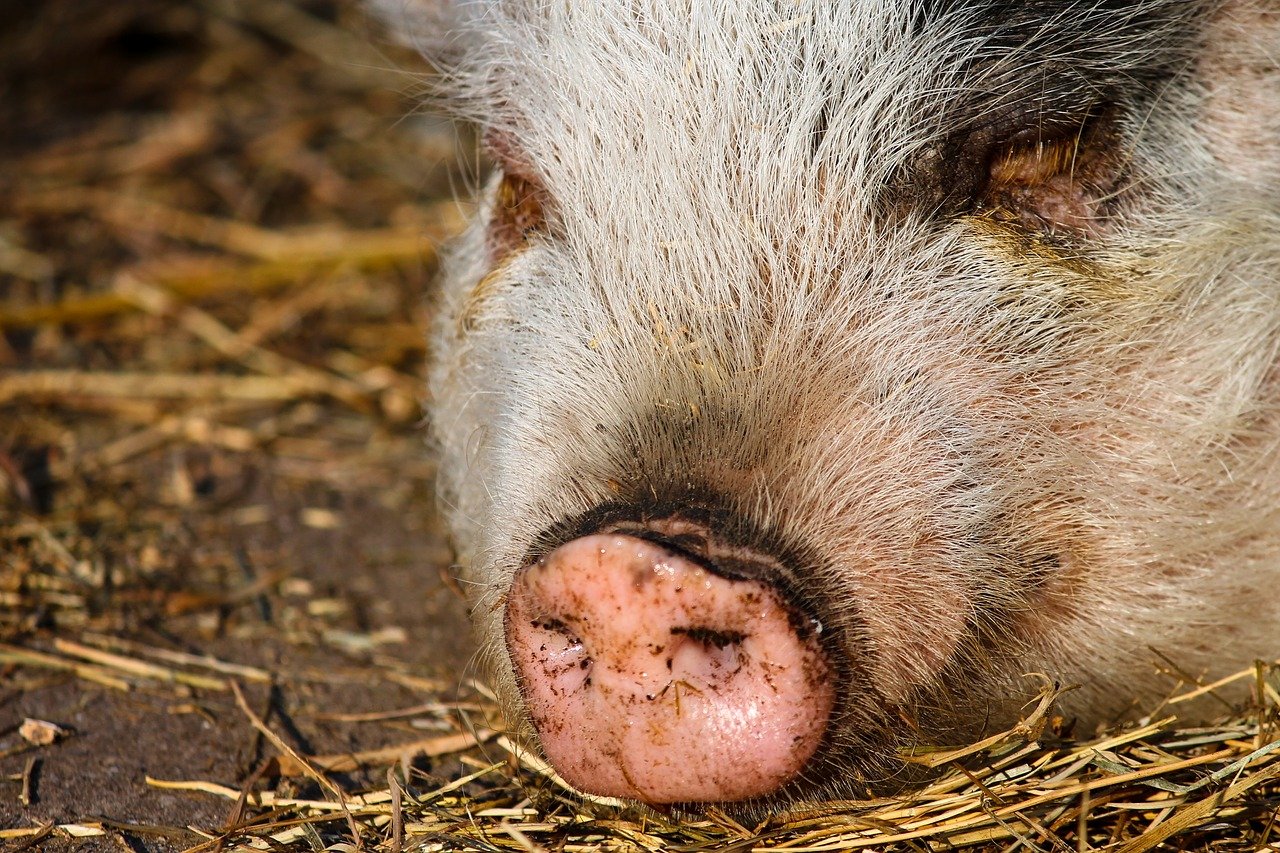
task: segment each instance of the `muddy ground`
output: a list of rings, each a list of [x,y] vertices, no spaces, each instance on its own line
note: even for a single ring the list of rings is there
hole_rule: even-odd
[[[472,179],[457,168],[453,127],[415,112],[419,67],[344,0],[0,3],[0,406],[0,830],[93,822],[107,833],[75,842],[61,833],[0,840],[0,848],[166,851],[189,848],[237,821],[237,803],[215,795],[157,788],[146,779],[213,781],[239,790],[275,752],[238,706],[227,680],[242,685],[248,705],[304,755],[348,753],[460,731],[457,715],[432,703],[468,699],[469,642],[461,600],[446,578],[451,557],[435,518],[431,460],[421,427],[419,375],[436,247],[459,223],[451,191]],[[452,753],[411,759],[422,780],[457,775],[457,757]],[[61,727],[55,744],[33,745],[19,729],[28,717]],[[386,781],[384,769],[335,775],[348,790]],[[173,651],[255,668],[241,672],[160,656]]]

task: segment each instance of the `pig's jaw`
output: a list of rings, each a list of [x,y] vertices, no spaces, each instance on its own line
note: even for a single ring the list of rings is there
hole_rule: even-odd
[[[650,541],[624,534],[596,534],[572,540],[518,574],[507,603],[506,640],[527,707],[548,758],[566,780],[588,793],[635,799],[652,804],[737,801],[772,794],[801,773],[822,742],[835,701],[832,671],[816,635],[771,586],[761,581],[726,578]]]

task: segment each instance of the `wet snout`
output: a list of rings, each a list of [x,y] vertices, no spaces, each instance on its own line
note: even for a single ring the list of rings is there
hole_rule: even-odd
[[[769,581],[725,575],[695,555],[625,533],[600,533],[573,539],[520,571],[511,588],[506,614],[506,640],[523,696],[549,761],[568,782],[589,793],[637,799],[651,804],[743,800],[772,793],[800,773],[823,739],[835,699],[831,667],[819,643],[817,624],[798,611]]]

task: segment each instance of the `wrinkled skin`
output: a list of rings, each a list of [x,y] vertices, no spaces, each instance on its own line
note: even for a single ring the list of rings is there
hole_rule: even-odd
[[[1156,668],[1157,654],[1193,676],[1215,677],[1280,649],[1280,93],[1280,12],[1271,2],[935,2],[606,2],[482,3],[434,10],[412,7],[402,25],[436,55],[450,104],[482,125],[497,171],[483,193],[481,213],[450,259],[433,340],[432,404],[443,491],[477,625],[498,689],[529,727],[572,724],[583,697],[545,692],[536,682],[572,647],[579,666],[626,674],[613,621],[571,594],[575,583],[599,584],[615,614],[640,613],[644,631],[703,638],[708,655],[730,647],[746,673],[761,659],[744,638],[791,624],[793,657],[835,687],[829,707],[792,682],[747,681],[746,692],[771,690],[821,723],[812,756],[746,787],[607,783],[621,772],[568,772],[585,789],[653,802],[743,800],[762,807],[787,798],[891,789],[906,779],[894,753],[914,740],[947,741],[1011,722],[1036,688],[1029,671],[1081,686],[1063,699],[1063,712],[1091,726],[1151,702],[1175,685]],[[685,573],[727,600],[757,587],[777,595],[789,624],[743,608],[712,633],[678,600],[612,584],[616,571]],[[645,746],[622,745],[599,761],[651,765]],[[545,737],[549,759],[564,770],[583,757]],[[606,710],[601,731],[631,725],[622,705]],[[540,572],[562,572],[529,609]]]

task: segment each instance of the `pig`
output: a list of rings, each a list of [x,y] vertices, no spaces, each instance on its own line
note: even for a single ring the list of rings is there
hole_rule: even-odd
[[[432,98],[479,126],[495,171],[481,190],[478,216],[447,259],[431,346],[430,419],[440,458],[440,492],[490,677],[530,742],[578,790],[668,808],[717,803],[764,811],[801,799],[888,792],[914,780],[901,756],[922,743],[955,743],[1015,722],[1038,687],[1030,672],[1069,686],[1058,709],[1082,730],[1151,708],[1183,678],[1211,679],[1280,653],[1280,13],[1275,0],[501,0],[431,5],[382,2],[436,63]]]

